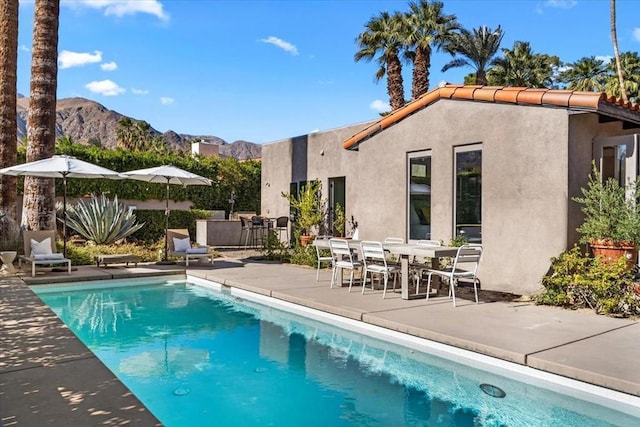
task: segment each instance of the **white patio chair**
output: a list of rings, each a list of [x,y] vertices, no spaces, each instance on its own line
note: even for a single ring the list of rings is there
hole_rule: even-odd
[[[386,237],[384,240],[384,245],[389,244],[404,244],[404,240],[403,238],[395,237]],[[392,264],[398,266],[400,265],[400,262],[399,257],[392,255],[387,251],[386,253],[387,261],[388,264]]]
[[[209,246],[204,246],[192,247],[188,229],[167,229],[168,256],[180,257],[184,259],[187,268],[190,260],[209,261],[212,265],[214,262],[213,254],[209,253]]]
[[[382,274],[384,282],[383,295],[383,300],[386,296],[389,275],[394,275],[393,286],[394,291],[396,286],[397,272],[399,271],[399,267],[395,265],[389,265],[387,262],[385,251],[382,243],[378,241],[363,241],[360,243],[364,266],[362,292],[364,294],[366,283],[368,273],[372,273],[371,282],[371,287],[373,291],[373,274]]]
[[[327,256],[322,255],[322,251],[327,249],[320,248],[320,246],[314,243],[316,249],[317,259],[317,272],[316,281],[319,281],[319,274],[321,267],[321,263],[330,263],[333,267],[333,256],[330,254]],[[324,236],[320,235],[314,240],[326,240],[330,238],[330,236]]]
[[[415,255],[409,267],[412,274],[415,280],[415,294],[417,295],[419,292],[419,286],[423,279],[422,275],[430,270],[430,266],[426,264],[427,260],[428,259],[424,258],[420,262]],[[418,240],[416,243],[417,246],[441,246],[441,242],[437,240]]]
[[[457,286],[459,278],[473,279],[473,282],[476,305],[478,303],[477,282],[477,270],[483,251],[482,246],[477,244],[471,245],[464,245],[459,248],[453,262],[452,267],[443,269],[435,269],[429,270],[428,275],[427,293],[426,298],[428,301],[430,295],[431,277],[435,274],[444,278],[448,279],[450,288],[449,291],[449,298],[453,297],[453,305],[456,306],[455,295],[455,286]],[[466,265],[471,267],[464,270],[458,267],[462,264]]]
[[[348,240],[339,238],[330,238],[329,244],[333,260],[332,278],[330,288],[333,287],[334,282],[338,280],[338,271],[341,279],[342,275],[342,271],[346,269],[350,270],[349,292],[351,292],[355,270],[363,267],[363,262],[354,259],[354,255],[349,245]]]
[[[31,264],[31,276],[35,278],[36,268],[37,265],[47,265],[66,264],[68,274],[71,274],[71,260],[64,257],[62,253],[57,252],[56,243],[56,237],[55,230],[29,230],[23,232],[24,254],[18,257],[19,269],[23,261]]]

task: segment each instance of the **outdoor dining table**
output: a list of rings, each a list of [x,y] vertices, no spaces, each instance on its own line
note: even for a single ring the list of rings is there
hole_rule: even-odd
[[[404,299],[411,299],[424,297],[424,294],[415,295],[409,293],[409,266],[410,258],[415,256],[420,257],[427,257],[431,258],[431,268],[439,268],[440,258],[447,257],[455,257],[459,248],[446,246],[432,246],[420,245],[409,243],[387,243],[382,245],[386,251],[394,255],[398,255],[400,259],[401,277],[401,297]],[[329,249],[329,239],[315,239],[313,245],[317,246],[323,249]],[[349,243],[349,247],[354,250],[360,250],[360,240],[347,239]],[[433,280],[437,280],[436,276]]]

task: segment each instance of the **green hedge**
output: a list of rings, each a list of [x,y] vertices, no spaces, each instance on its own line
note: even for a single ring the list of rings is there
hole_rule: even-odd
[[[169,199],[177,201],[191,200],[195,209],[224,210],[228,213],[230,208],[228,200],[233,190],[235,194],[234,211],[251,211],[260,212],[260,196],[261,162],[255,160],[239,161],[233,158],[205,157],[186,155],[182,153],[160,154],[149,152],[135,152],[118,149],[106,149],[73,143],[67,138],[60,138],[56,144],[56,154],[65,154],[120,172],[124,172],[169,164],[208,178],[213,182],[213,186],[187,186],[171,185]],[[68,179],[67,192],[69,198],[83,196],[89,194],[105,194],[110,197],[117,195],[119,199],[147,200],[152,199],[166,200],[166,184],[151,184],[136,180],[79,179]],[[62,179],[56,179],[56,194],[61,197],[63,193]],[[25,147],[20,147],[18,155],[18,163],[25,163]],[[23,185],[21,179],[18,184],[18,193],[22,194]]]
[[[131,235],[130,238],[149,243],[164,239],[165,233],[165,214],[164,210],[135,210],[137,222],[146,224],[142,228]],[[187,228],[193,241],[196,237],[196,220],[201,219],[207,219],[209,216],[209,211],[193,209],[188,211],[178,210],[174,210],[170,211],[169,220],[169,228]]]

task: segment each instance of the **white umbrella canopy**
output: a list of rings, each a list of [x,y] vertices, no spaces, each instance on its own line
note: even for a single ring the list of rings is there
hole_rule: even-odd
[[[186,186],[191,185],[212,185],[212,181],[209,179],[171,165],[164,165],[156,167],[131,171],[123,173],[127,178],[153,183],[161,183],[166,184],[166,198],[165,221],[165,239],[164,258],[159,264],[173,264],[168,259],[168,239],[167,235],[169,211],[169,185],[173,184]]]
[[[27,163],[11,166],[6,168],[0,169],[0,175],[21,176],[32,176],[46,178],[62,178],[64,191],[63,196],[63,253],[66,258],[66,210],[67,178],[97,178],[120,179],[126,178],[126,176],[115,171],[66,155],[54,155],[52,157]]]
[[[125,172],[124,174],[129,178],[146,182],[167,184],[186,185],[211,185],[212,183],[210,179],[206,178],[171,165],[165,165],[156,167]]]

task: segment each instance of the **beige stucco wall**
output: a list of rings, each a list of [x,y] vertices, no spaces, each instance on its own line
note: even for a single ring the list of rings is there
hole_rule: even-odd
[[[579,205],[571,200],[585,183],[590,169],[592,152],[591,143],[594,136],[622,133],[620,124],[600,124],[595,114],[575,114],[560,108],[447,100],[440,100],[363,142],[357,151],[344,150],[341,142],[367,125],[362,124],[264,145],[262,177],[263,181],[262,208],[269,216],[288,215],[288,204],[280,195],[280,191],[288,191],[290,182],[320,178],[326,187],[329,177],[346,176],[346,215],[353,215],[358,222],[360,239],[381,240],[389,236],[407,238],[407,153],[430,149],[432,171],[431,194],[431,237],[447,242],[452,238],[454,227],[453,193],[454,187],[454,147],[481,143],[482,155],[482,226],[484,255],[479,272],[482,288],[526,294],[539,290],[541,279],[550,266],[549,260],[574,243],[579,237],[575,231],[580,219]],[[295,162],[291,162],[294,144],[306,144],[306,165],[298,154]]]

